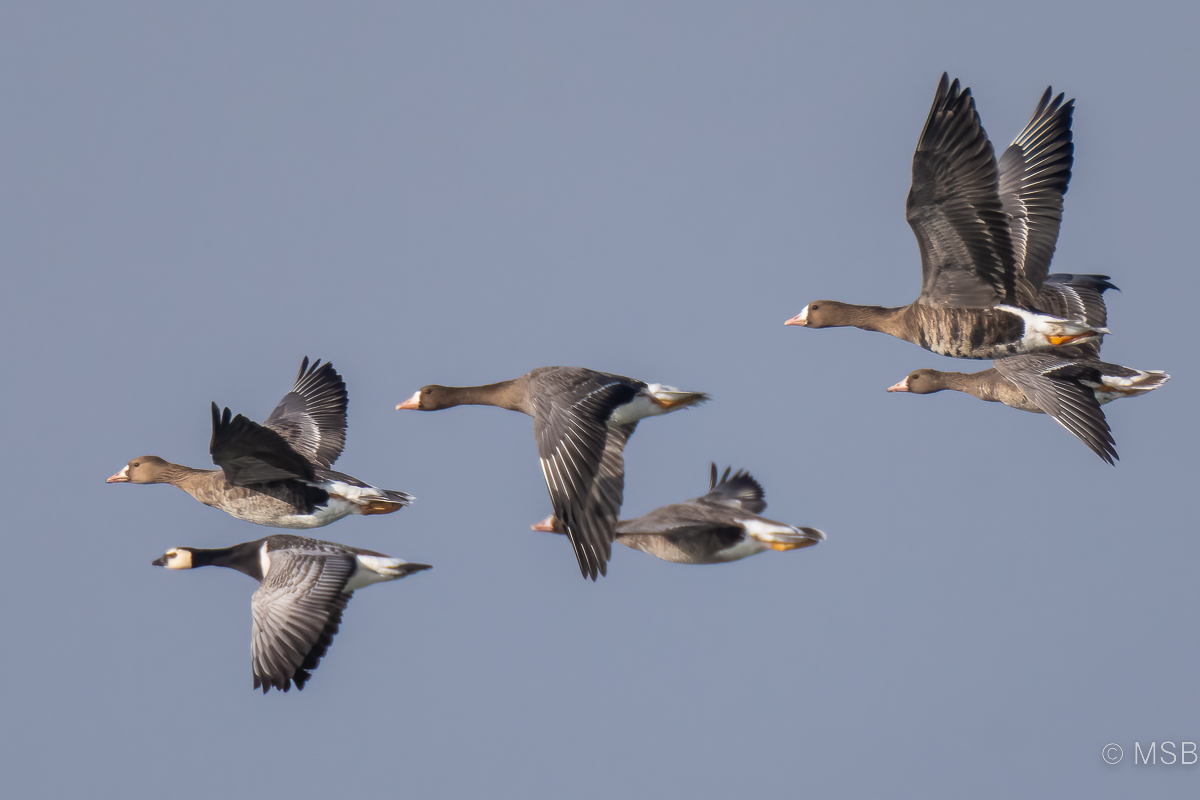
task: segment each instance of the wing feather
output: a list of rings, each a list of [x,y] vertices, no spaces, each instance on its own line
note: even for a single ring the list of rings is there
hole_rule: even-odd
[[[740,470],[730,478],[730,468],[727,468],[719,481],[715,481],[717,469],[714,463],[712,470],[713,480],[710,484],[710,491],[698,500],[707,502],[718,503],[747,511],[753,514],[760,514],[767,506],[764,492],[760,484],[745,470]]]
[[[637,425],[610,426],[607,421],[613,409],[632,399],[638,388],[601,373],[591,373],[588,379],[566,388],[562,387],[552,396],[533,393],[535,428],[539,455],[554,511],[572,543],[583,575],[593,579],[606,573],[623,493],[623,447]]]
[[[918,241],[922,260],[923,282],[919,302],[931,306],[983,307],[1016,301],[1016,263],[1008,230],[1008,217],[1001,204],[998,192],[998,174],[993,149],[981,124],[970,91],[943,75],[914,156],[912,185],[908,196],[906,216]]]
[[[343,612],[351,596],[341,591],[355,568],[355,557],[350,554],[277,550],[270,553],[271,567],[252,599],[252,665],[254,688],[288,690],[293,682],[301,690],[326,652],[338,630]]]
[[[348,396],[344,381],[330,363],[314,362],[310,368],[305,356],[292,391],[286,394],[263,425],[278,433],[293,449],[315,465],[330,468],[344,449],[347,424]]]
[[[213,429],[209,447],[213,463],[221,467],[231,485],[244,486],[291,479],[312,480],[314,476],[313,465],[302,455],[293,449],[278,432],[256,423],[241,415],[234,416],[227,407],[222,413],[214,402],[211,406]]]
[[[1105,461],[1112,464],[1118,457],[1109,425],[1092,388],[1084,384],[1081,379],[1095,373],[1084,360],[1069,359],[1053,353],[1040,353],[1012,357],[995,361],[994,368],[1022,389],[1028,399],[1083,442]]]
[[[1037,294],[1047,275],[1061,225],[1064,196],[1068,188],[1073,162],[1073,148],[1071,128],[1074,100],[1064,102],[1063,93],[1051,99],[1052,90],[1047,88],[1028,124],[1002,155],[999,164],[999,194],[1004,210],[1009,216],[1009,228],[1017,270],[1020,299],[1028,305]]]

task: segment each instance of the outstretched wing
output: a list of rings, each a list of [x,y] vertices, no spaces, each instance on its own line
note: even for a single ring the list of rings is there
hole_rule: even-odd
[[[1113,438],[1104,414],[1092,388],[1084,384],[1081,379],[1094,375],[1094,371],[1083,361],[1048,352],[1014,356],[994,361],[994,366],[1000,373],[1020,387],[1028,399],[1092,449],[1097,455],[1112,465],[1117,457]]]
[[[344,381],[331,365],[318,360],[310,367],[305,356],[293,389],[280,402],[263,425],[277,433],[296,451],[316,466],[331,467],[340,455],[344,447],[347,424],[348,397]]]
[[[554,394],[531,393],[534,406],[535,431],[540,459],[555,515],[563,525],[574,548],[583,575],[592,579],[605,574],[623,494],[623,448],[637,423],[611,427],[607,421],[613,409],[631,400],[638,391],[636,387],[601,373],[593,373],[571,387],[560,387]]]
[[[999,196],[1004,209],[1009,216],[1009,228],[1018,276],[1019,299],[1025,304],[1031,303],[1045,280],[1055,248],[1062,217],[1064,195],[1067,190],[1073,162],[1072,123],[1073,100],[1064,102],[1063,93],[1051,100],[1051,89],[1047,88],[1027,126],[1004,152],[999,162]]]
[[[355,568],[355,556],[348,554],[307,553],[302,551],[279,550],[270,552],[270,569],[252,599],[252,665],[254,688],[288,690],[292,682],[301,690],[326,652],[338,630],[343,612],[350,598],[342,589]]]
[[[1008,228],[1008,218],[998,196],[998,176],[993,149],[980,122],[970,91],[943,75],[914,156],[912,185],[908,196],[906,215],[918,241],[922,260],[923,280],[919,302],[931,306],[984,307],[1016,300],[1016,269]]]
[[[213,463],[221,467],[230,484],[241,486],[291,479],[312,480],[314,476],[314,466],[299,453],[275,430],[258,424],[241,415],[234,416],[227,407],[222,413],[214,402],[212,408],[213,427],[210,448]]]

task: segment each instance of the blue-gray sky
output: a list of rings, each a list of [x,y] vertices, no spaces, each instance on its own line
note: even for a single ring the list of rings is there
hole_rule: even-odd
[[[131,798],[367,795],[521,798],[891,796],[1195,797],[1200,766],[1132,765],[1133,743],[1200,741],[1195,513],[1195,224],[1200,96],[1197,10],[1186,3],[526,3],[115,3],[9,3],[0,13],[0,252],[5,276],[0,308],[8,381],[1,475],[9,497],[5,534],[0,782],[21,797],[93,797],[101,788]],[[815,298],[900,306],[919,291],[919,254],[903,214],[913,148],[943,70],[971,85],[987,132],[1002,147],[1022,128],[1047,83],[1077,99],[1075,165],[1054,270],[1111,274],[1109,360],[1174,375],[1165,389],[1106,407],[1122,460],[1112,469],[1049,419],[956,395],[896,396],[883,390],[919,366],[956,367],[907,343],[863,331],[786,329],[781,323]],[[303,355],[332,360],[350,387],[350,430],[339,469],[419,499],[398,515],[341,520],[319,536],[431,564],[434,570],[358,593],[333,647],[305,692],[262,696],[250,690],[248,578],[224,569],[172,574],[149,564],[171,545],[224,546],[271,533],[200,505],[174,488],[104,485],[129,458],[146,453],[205,467],[211,400],[262,421],[289,386]],[[712,393],[709,405],[643,423],[627,450],[626,516],[703,493],[710,461],[750,469],[766,488],[770,517],[827,531],[824,545],[710,568],[673,565],[621,548],[599,584],[582,581],[565,540],[527,530],[549,510],[528,418],[486,407],[421,414],[392,410],[424,383],[491,383],[549,364],[581,365]],[[1116,767],[1100,759],[1110,741],[1127,753]]]

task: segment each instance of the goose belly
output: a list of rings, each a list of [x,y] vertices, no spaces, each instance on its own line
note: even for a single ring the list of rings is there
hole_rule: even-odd
[[[747,536],[730,547],[721,547],[703,537],[642,534],[622,534],[617,537],[616,541],[630,548],[640,550],[659,559],[674,563],[691,564],[714,564],[738,560],[767,550],[768,546]]]
[[[946,307],[926,308],[922,307],[918,318],[920,323],[915,343],[924,348],[944,356],[973,359],[996,359],[1022,352],[1029,352],[1031,342],[1027,342],[1025,321],[1017,314],[996,308],[958,308]]]
[[[916,307],[916,333],[909,340],[930,351],[949,357],[973,359],[995,359],[1041,351],[1063,344],[1077,344],[1093,340],[1106,329],[1092,329],[1080,321],[1066,320],[1008,305],[984,308]]]
[[[331,497],[325,505],[317,506],[310,512],[300,512],[292,504],[264,495],[228,500],[217,506],[236,518],[262,526],[290,529],[310,529],[322,527],[354,513],[361,513],[359,507],[349,501]]]

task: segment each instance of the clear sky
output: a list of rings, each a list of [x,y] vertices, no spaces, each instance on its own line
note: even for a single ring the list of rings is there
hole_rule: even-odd
[[[1196,797],[1200,765],[1133,765],[1134,743],[1200,741],[1195,313],[1200,27],[1194,3],[612,3],[7,3],[0,12],[0,316],[5,362],[2,484],[7,488],[0,622],[0,788],[7,797],[688,797]],[[971,85],[986,129],[1001,148],[1023,127],[1047,83],[1077,99],[1075,167],[1053,270],[1111,274],[1109,360],[1175,376],[1152,395],[1106,406],[1122,461],[1110,467],[1049,419],[950,393],[917,398],[883,391],[917,367],[973,369],[876,333],[783,327],[811,299],[905,305],[919,292],[919,253],[903,215],[913,149],[943,70]],[[350,388],[350,427],[339,469],[418,499],[395,516],[343,519],[317,535],[435,566],[431,571],[360,592],[306,691],[253,693],[249,657],[251,579],[230,570],[164,571],[149,563],[171,546],[220,547],[270,534],[163,486],[105,485],[105,478],[142,453],[207,467],[210,400],[262,421],[288,388],[303,356],[332,360]],[[626,517],[704,493],[710,461],[749,469],[766,488],[770,517],[828,532],[821,546],[718,566],[676,566],[618,547],[606,580],[582,581],[566,541],[527,529],[549,511],[528,417],[485,407],[421,414],[393,409],[422,385],[493,383],[553,363],[584,366],[712,393],[709,405],[643,423],[627,449]],[[1115,767],[1100,758],[1109,742],[1126,752]]]

